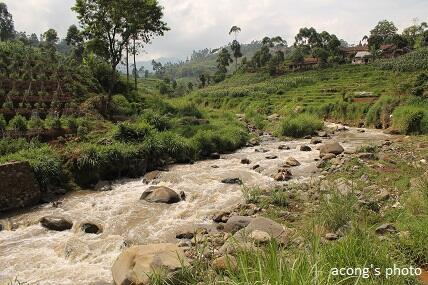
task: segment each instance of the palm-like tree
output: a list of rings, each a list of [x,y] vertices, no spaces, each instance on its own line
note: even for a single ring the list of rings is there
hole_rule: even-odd
[[[235,35],[235,40],[237,40],[237,36],[239,32],[240,33],[241,32],[241,28],[237,26],[232,26],[232,27],[229,32],[229,34],[230,36],[233,32]]]

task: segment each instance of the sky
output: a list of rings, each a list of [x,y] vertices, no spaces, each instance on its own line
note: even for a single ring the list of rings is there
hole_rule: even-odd
[[[336,35],[350,43],[356,43],[374,27],[379,20],[385,19],[392,20],[400,30],[412,24],[416,20],[420,22],[428,20],[428,0],[276,0],[158,0],[164,8],[165,20],[171,29],[164,37],[153,40],[152,44],[145,48],[145,53],[139,56],[139,60],[148,60],[162,58],[175,58],[184,59],[195,50],[206,48],[216,48],[224,45],[234,39],[228,33],[231,26],[236,25],[242,28],[238,40],[245,43],[255,40],[259,40],[265,36],[282,36],[291,44],[300,27],[313,27],[320,31],[325,30]],[[69,26],[77,23],[76,15],[70,9],[76,0],[0,0],[6,3],[14,18],[16,30],[31,33],[41,34],[49,28],[55,28],[63,38]]]

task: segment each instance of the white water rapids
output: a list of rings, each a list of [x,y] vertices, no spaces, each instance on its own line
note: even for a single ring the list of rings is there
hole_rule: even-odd
[[[21,282],[28,284],[55,285],[112,284],[111,266],[126,244],[144,244],[156,242],[175,241],[175,234],[178,229],[192,225],[210,225],[212,215],[219,211],[232,208],[242,201],[241,186],[220,183],[223,178],[240,177],[246,186],[270,187],[278,184],[271,177],[289,156],[293,156],[302,165],[291,169],[295,180],[307,180],[320,175],[314,159],[319,157],[319,151],[306,140],[298,140],[287,142],[280,142],[273,138],[266,136],[260,146],[244,148],[232,154],[225,155],[219,160],[200,161],[192,165],[174,165],[161,175],[159,185],[165,185],[177,191],[184,191],[187,196],[186,201],[171,205],[151,204],[138,199],[148,186],[140,179],[116,181],[111,192],[96,192],[82,191],[70,193],[63,197],[61,205],[56,209],[50,204],[41,205],[24,212],[4,217],[0,221],[7,228],[0,232],[0,284],[16,278]],[[389,137],[379,131],[371,130],[361,133],[351,127],[349,131],[339,132],[330,139],[323,139],[324,142],[335,140],[341,143],[345,150],[353,150],[363,144],[374,144]],[[40,218],[50,215],[64,217],[72,220],[74,224],[72,230],[61,232],[49,231],[39,224]],[[98,235],[82,233],[79,226],[82,222],[93,222],[102,226],[103,233]],[[310,152],[303,152],[298,149],[303,144],[308,144],[314,149]],[[290,145],[291,150],[278,150],[280,144]],[[240,164],[241,158],[249,158],[251,165]],[[251,169],[254,164],[259,164],[261,171],[257,172]],[[278,159],[265,159],[269,155],[277,155]],[[256,149],[264,149],[268,152],[257,152]]]

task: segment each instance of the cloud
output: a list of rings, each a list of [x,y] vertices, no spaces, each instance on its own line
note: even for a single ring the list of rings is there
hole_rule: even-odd
[[[146,47],[146,52],[138,57],[145,60],[161,57],[169,57],[184,58],[191,54],[192,50],[218,47],[226,44],[233,39],[228,34],[231,25],[239,25],[242,29],[239,39],[244,42],[260,39],[265,36],[273,36],[280,35],[292,43],[294,36],[300,27],[312,26],[319,30],[326,30],[351,43],[357,43],[380,19],[390,19],[401,29],[412,24],[413,19],[418,17],[420,21],[427,21],[428,1],[424,0],[364,0],[354,1],[332,0],[195,0],[159,0],[164,9],[165,19],[171,29],[164,37],[155,39],[152,44]],[[75,0],[4,0],[14,16],[16,29],[39,34],[51,27],[55,28],[64,36],[69,25],[77,22],[75,15],[70,9]]]

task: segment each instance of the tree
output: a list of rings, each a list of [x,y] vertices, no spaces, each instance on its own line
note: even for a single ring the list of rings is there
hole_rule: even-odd
[[[410,46],[414,48],[419,48],[423,46],[424,46],[425,39],[424,34],[428,32],[428,25],[425,21],[420,24],[415,23],[414,25],[413,25],[404,29],[402,35],[407,41]]]
[[[58,36],[57,31],[51,28],[50,28],[43,34],[43,38],[45,42],[46,42],[50,45],[53,46],[59,41],[59,37]]]
[[[235,36],[235,40],[237,40],[237,36],[239,32],[240,33],[241,32],[241,28],[237,26],[232,26],[229,32],[229,34],[230,36],[233,32]]]
[[[206,84],[206,78],[204,74],[201,74],[199,77],[200,82],[201,80],[201,88],[204,88]]]
[[[384,20],[380,21],[379,21],[377,25],[370,31],[370,36],[368,40],[369,44],[370,47],[374,46],[377,50],[382,44],[387,43],[391,43],[394,35],[396,35],[396,34],[398,30],[397,28],[392,21]]]
[[[153,71],[155,71],[155,74],[160,77],[162,77],[165,73],[165,67],[163,66],[161,62],[157,62],[154,60],[152,60]]]
[[[229,52],[226,48],[222,48],[222,49],[218,55],[217,62],[217,67],[219,72],[225,74],[227,73],[227,68],[233,61]]]
[[[76,25],[71,25],[68,29],[67,34],[65,40],[67,44],[68,45],[73,47],[73,53],[74,57],[79,61],[77,62],[81,62],[83,58],[84,48],[84,38],[81,31],[78,29]]]
[[[117,0],[113,1],[103,0],[76,0],[76,5],[71,9],[78,14],[78,19],[84,30],[83,32],[87,39],[99,42],[98,46],[103,51],[103,55],[110,64],[112,71],[107,101],[106,111],[109,111],[114,87],[117,81],[116,70],[122,58],[124,50],[132,37],[138,37],[147,43],[152,38],[156,36],[162,36],[165,31],[169,30],[165,22],[162,21],[163,15],[163,8],[158,4],[157,0]]]
[[[1,2],[0,3],[0,41],[6,41],[14,38],[14,24],[12,15],[9,12],[6,4]]]
[[[39,44],[39,40],[36,34],[34,33],[32,33],[29,38],[30,44],[33,46],[37,46]]]
[[[241,51],[241,47],[240,43],[236,40],[234,40],[231,45],[232,53],[233,51],[233,56],[235,59],[235,72],[238,68],[238,58],[242,57],[243,56]]]

